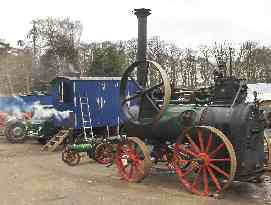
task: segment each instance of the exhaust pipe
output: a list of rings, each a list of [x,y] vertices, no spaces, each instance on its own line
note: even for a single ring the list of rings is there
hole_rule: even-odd
[[[139,61],[144,61],[146,60],[147,40],[147,15],[148,17],[151,13],[150,12],[151,10],[149,9],[142,8],[138,9],[134,9],[134,14],[137,16],[138,20],[138,34],[137,53],[136,60]],[[137,78],[140,85],[144,86],[147,80],[147,71],[146,66],[148,65],[143,65],[138,67]]]

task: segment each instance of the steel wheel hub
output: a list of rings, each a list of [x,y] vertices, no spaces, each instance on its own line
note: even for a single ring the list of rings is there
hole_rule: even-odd
[[[14,136],[18,136],[22,135],[23,131],[24,130],[20,127],[15,127],[13,130],[13,132]]]
[[[206,153],[199,153],[199,155],[198,155],[200,163],[204,164],[204,166],[208,166],[210,163],[210,158],[208,154]]]

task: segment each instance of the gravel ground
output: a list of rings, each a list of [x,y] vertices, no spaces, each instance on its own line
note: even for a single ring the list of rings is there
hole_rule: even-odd
[[[244,205],[269,203],[271,193],[270,176],[265,176],[265,182],[261,184],[235,183],[225,193],[220,199],[208,197],[200,197],[191,194],[182,188],[174,174],[154,172],[141,183],[129,184],[121,180],[118,175],[114,165],[108,168],[98,164],[86,157],[82,161],[77,167],[70,167],[62,162],[60,152],[53,153],[40,151],[41,146],[34,141],[29,141],[24,144],[9,144],[2,136],[0,138],[0,205],[86,205],[94,204],[101,205],[139,205],[163,205],[167,204],[174,205],[199,205],[197,204],[206,205]]]

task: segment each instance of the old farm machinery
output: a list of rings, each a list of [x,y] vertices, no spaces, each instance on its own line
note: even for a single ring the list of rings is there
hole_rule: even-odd
[[[265,171],[264,132],[264,118],[256,99],[252,102],[246,103],[247,87],[246,82],[231,75],[227,76],[221,67],[214,75],[214,85],[208,88],[195,90],[182,90],[172,93],[172,87],[165,71],[158,63],[146,60],[146,28],[147,16],[151,14],[149,9],[136,9],[135,14],[138,19],[138,46],[137,61],[130,66],[124,73],[120,85],[120,96],[122,109],[126,117],[125,127],[126,137],[122,137],[120,142],[117,146],[115,156],[116,166],[121,177],[129,182],[139,182],[149,174],[153,163],[167,162],[168,166],[174,168],[179,181],[187,190],[199,195],[208,196],[221,193],[225,189],[234,181],[257,181]],[[128,81],[132,81],[136,88],[134,91],[129,90]],[[171,99],[171,93],[175,95]]]
[[[120,87],[120,92],[123,111],[128,119],[126,126],[127,138],[118,145],[116,153],[116,162],[120,175],[129,182],[137,182],[142,180],[149,172],[153,161],[159,161],[157,153],[163,152],[169,164],[173,164],[177,175],[183,186],[191,192],[201,195],[211,195],[220,192],[229,186],[233,180],[244,181],[251,181],[259,178],[264,172],[264,128],[263,117],[256,102],[245,103],[247,86],[243,81],[234,77],[221,76],[214,79],[215,83],[214,87],[199,91],[194,91],[184,95],[180,94],[178,101],[171,102],[171,90],[169,81],[165,72],[157,63],[150,61],[133,63],[126,71],[123,76]],[[145,66],[148,74],[145,85],[141,84],[137,79],[137,71]],[[127,94],[127,79],[133,80],[138,89],[133,93]],[[147,145],[151,145],[151,151]],[[168,151],[160,151],[163,149]]]
[[[63,150],[62,151],[62,161],[69,165],[70,166],[75,166],[79,164],[84,153],[89,157],[89,158],[94,160],[100,164],[107,165],[107,166],[112,165],[114,158],[114,149],[113,144],[117,144],[118,140],[108,136],[102,135],[99,136],[95,135],[95,137],[92,131],[90,134],[84,135],[84,133],[76,134],[71,134],[65,141],[65,145]]]

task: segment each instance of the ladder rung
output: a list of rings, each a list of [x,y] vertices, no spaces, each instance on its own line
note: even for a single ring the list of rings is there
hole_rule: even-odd
[[[89,115],[82,115],[82,117],[89,117]]]
[[[81,99],[80,102],[82,104],[88,104],[88,100],[86,99],[85,101]]]
[[[89,110],[90,110],[90,106],[89,104],[88,97],[80,97],[81,114],[82,119],[82,123],[84,131],[85,137],[86,135],[86,129],[92,129],[91,123],[92,125],[92,123]]]
[[[82,115],[82,122],[90,122],[91,123],[92,122],[90,118],[88,117],[87,119],[85,116],[85,119]]]
[[[89,124],[84,124],[83,128],[84,127],[91,127],[91,125]]]

